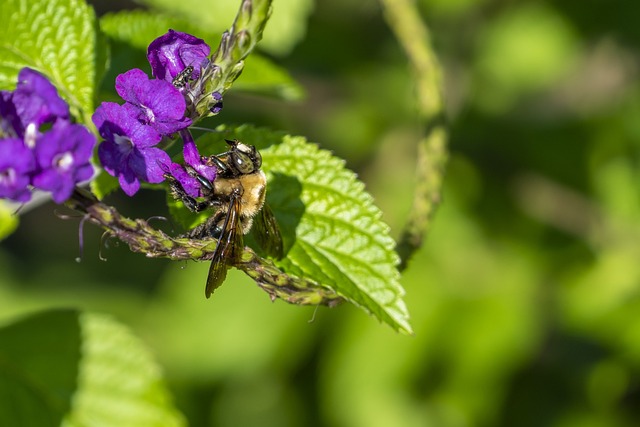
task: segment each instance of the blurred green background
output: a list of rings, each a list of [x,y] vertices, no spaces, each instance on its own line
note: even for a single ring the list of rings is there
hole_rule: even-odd
[[[551,1],[423,0],[419,3],[444,70],[451,151],[441,206],[423,248],[415,256],[402,278],[416,336],[400,336],[352,306],[316,309],[271,302],[250,280],[235,271],[210,300],[202,298],[207,265],[146,259],[114,241],[100,242],[100,231],[88,225],[84,232],[84,252],[78,264],[78,219],[60,220],[52,203],[22,214],[20,228],[0,245],[0,319],[4,322],[19,314],[50,307],[70,306],[110,314],[132,328],[160,362],[177,405],[193,426],[454,426],[640,426],[640,87],[638,83],[640,36],[640,3],[620,0]],[[269,54],[304,86],[306,99],[290,103],[231,90],[218,121],[263,125],[305,136],[344,158],[366,183],[397,237],[409,209],[413,187],[415,145],[422,129],[415,112],[413,80],[404,55],[385,22],[378,3],[353,0],[298,1],[304,23],[284,41],[277,39],[279,27],[272,27]],[[107,199],[126,215],[144,218],[167,213],[163,193],[144,192],[133,200],[117,193]],[[105,1],[96,5],[99,14],[121,6]],[[285,15],[292,2],[275,0],[275,8]],[[111,78],[123,71],[115,55]]]

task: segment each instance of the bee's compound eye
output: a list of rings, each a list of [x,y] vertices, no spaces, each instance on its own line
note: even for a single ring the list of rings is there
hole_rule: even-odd
[[[248,174],[254,172],[254,165],[250,157],[244,153],[240,152],[235,152],[233,155],[233,159],[235,166],[240,173],[244,174]]]

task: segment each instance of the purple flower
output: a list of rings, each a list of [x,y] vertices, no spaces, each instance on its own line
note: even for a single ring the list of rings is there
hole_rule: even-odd
[[[154,147],[162,138],[156,130],[139,122],[132,112],[137,108],[129,104],[121,105],[115,103],[105,102],[98,107],[92,118],[100,134],[106,140],[99,145],[98,154],[101,162],[107,172],[118,178],[120,185],[126,194],[130,196],[134,195],[140,187],[140,181],[158,183],[164,180],[163,174],[171,162],[167,153]]]
[[[152,74],[155,78],[163,80],[171,83],[176,76],[188,66],[193,66],[192,79],[197,79],[200,75],[201,70],[208,62],[207,58],[210,52],[210,48],[203,40],[189,34],[175,31],[170,29],[167,33],[157,38],[149,45],[148,50],[147,57],[152,69]]]
[[[58,122],[47,132],[37,139],[34,151],[37,167],[32,179],[32,183],[34,187],[51,192],[53,199],[56,203],[62,203],[70,197],[76,184],[91,178],[93,174],[93,168],[89,161],[97,139],[83,126],[66,122]]]
[[[160,135],[168,135],[187,127],[192,123],[189,118],[184,117],[186,102],[182,94],[170,83],[163,80],[150,80],[146,74],[140,69],[133,69],[116,77],[116,91],[127,102],[137,107],[133,115],[143,123],[153,127]]]
[[[213,100],[213,104],[210,108],[211,113],[215,115],[219,113],[222,110],[223,106],[222,95],[218,92],[216,91],[211,94]]]
[[[68,104],[59,96],[55,87],[48,81],[46,77],[32,69],[24,67],[19,73],[17,86],[11,97],[13,103],[18,116],[21,122],[21,128],[15,130],[21,138],[25,131],[32,134],[31,138],[35,138],[34,134],[40,127],[43,123],[52,123],[59,119],[69,120],[70,116]],[[33,130],[27,130],[30,124]]]
[[[20,202],[25,202],[31,199],[31,193],[28,188],[30,180],[30,174],[33,170],[35,163],[32,151],[27,148],[21,139],[17,138],[9,138],[0,140],[0,198],[5,198]]]

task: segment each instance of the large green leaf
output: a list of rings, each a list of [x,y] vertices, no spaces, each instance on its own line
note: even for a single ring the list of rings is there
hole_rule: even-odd
[[[198,141],[201,153],[208,154],[223,150],[222,138],[237,138],[258,148],[263,155],[263,167],[268,176],[267,200],[277,219],[283,235],[286,257],[276,263],[286,272],[299,277],[308,278],[330,287],[351,302],[398,330],[410,332],[407,309],[402,299],[404,292],[399,283],[398,262],[394,241],[389,234],[389,227],[381,220],[381,213],[355,174],[344,166],[344,161],[300,137],[293,137],[282,133],[245,126],[239,128],[205,136]]]
[[[15,87],[17,74],[22,67],[31,67],[45,74],[58,89],[61,95],[70,105],[74,114],[81,116],[87,124],[93,109],[95,87],[103,72],[106,60],[104,41],[100,39],[93,10],[83,0],[3,0],[0,4],[0,68],[0,89],[11,89]]]
[[[170,29],[190,33],[205,40],[208,44],[214,48],[219,41],[222,31],[205,31],[200,27],[192,23],[192,21],[175,16],[141,10],[133,10],[107,14],[100,19],[100,27],[107,35],[115,40],[127,43],[134,47],[145,51],[150,43],[156,38],[164,34]]]
[[[185,424],[182,417],[171,404],[157,366],[144,346],[123,326],[104,316],[70,310],[56,310],[36,314],[0,329],[0,426],[83,426],[95,425],[120,427],[125,426],[181,426]]]

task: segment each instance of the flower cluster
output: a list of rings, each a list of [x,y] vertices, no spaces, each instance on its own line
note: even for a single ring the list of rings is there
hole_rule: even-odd
[[[168,154],[157,147],[164,137],[169,137],[177,133],[183,138],[185,163],[197,172],[211,180],[215,179],[215,167],[207,164],[199,154],[188,128],[197,117],[193,117],[192,105],[197,102],[201,94],[197,92],[203,85],[199,83],[209,62],[210,48],[204,41],[188,34],[171,30],[166,34],[153,41],[149,46],[147,56],[152,69],[151,80],[141,69],[133,69],[116,77],[116,91],[125,102],[121,104],[109,102],[102,103],[93,115],[93,120],[104,141],[99,145],[98,156],[105,170],[119,180],[119,184],[126,194],[132,196],[139,190],[141,182],[156,183],[162,182],[168,173],[180,182],[189,194],[197,198],[200,188],[196,179],[188,173],[182,165],[172,162]],[[221,101],[219,94],[211,94],[214,100]]]
[[[23,68],[19,73],[17,86],[14,91],[0,91],[0,197],[20,202],[30,201],[32,188],[48,191],[56,203],[62,203],[70,197],[76,184],[91,178],[93,174],[93,168],[89,161],[96,142],[95,138],[84,126],[72,123],[68,105],[59,95],[55,87],[41,74],[29,68]]]

